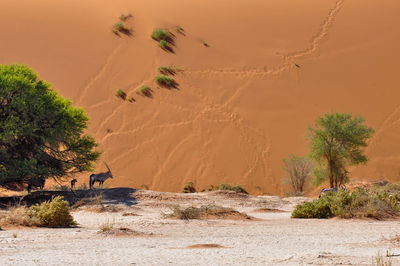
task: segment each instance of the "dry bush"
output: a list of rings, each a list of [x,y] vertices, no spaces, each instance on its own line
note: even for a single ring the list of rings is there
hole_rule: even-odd
[[[190,182],[186,183],[183,189],[183,193],[195,193],[196,191],[196,189],[193,182]]]
[[[218,187],[219,190],[225,190],[234,191],[238,193],[242,193],[247,194],[249,193],[240,185],[234,186],[235,185],[225,184],[220,184]]]
[[[233,209],[214,205],[205,205],[207,206],[196,207],[192,206],[185,208],[183,208],[176,206],[172,208],[172,212],[165,217],[185,220],[194,219],[202,219],[206,220],[211,219],[227,219],[242,220],[246,220],[253,219],[253,217],[247,215],[247,214],[239,212]]]
[[[116,223],[112,222],[107,222],[102,224],[101,224],[99,228],[101,230],[98,232],[104,232],[102,233],[110,231],[114,228],[114,224]]]
[[[287,179],[291,185],[295,195],[302,195],[305,183],[310,176],[313,166],[312,162],[306,158],[293,155],[290,155],[288,159],[283,160],[284,167],[283,167],[288,176]]]
[[[379,251],[378,254],[374,257],[372,261],[372,265],[377,266],[392,266],[392,262],[391,258],[385,258]],[[386,257],[388,257],[387,255]],[[388,251],[387,252],[388,254]]]
[[[57,196],[50,201],[46,201],[39,205],[37,204],[30,207],[27,213],[30,217],[39,221],[40,226],[49,227],[67,227],[76,226],[77,223],[74,220],[70,212],[67,201],[64,201],[62,196]]]

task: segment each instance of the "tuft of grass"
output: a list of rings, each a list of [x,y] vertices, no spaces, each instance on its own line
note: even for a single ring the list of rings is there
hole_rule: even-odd
[[[184,32],[184,29],[179,25],[176,26],[176,30],[179,34],[180,33]]]
[[[119,35],[119,33],[123,33],[127,35],[129,35],[131,34],[131,30],[122,22],[120,21],[116,23],[113,26],[112,30],[114,34]]]
[[[195,187],[193,183],[194,182],[189,182],[187,183],[186,183],[183,189],[183,193],[195,193],[196,191]]]
[[[137,92],[137,94],[149,97],[153,96],[152,95],[152,91],[150,87],[146,85],[143,85]]]
[[[121,14],[119,18],[121,22],[122,20],[123,22],[127,20],[132,17],[132,14],[128,13],[130,14],[124,15],[126,14]]]
[[[160,86],[169,87],[173,87],[177,84],[176,83],[175,79],[168,77],[164,75],[158,75],[160,76],[156,76],[155,79],[156,83],[160,85]]]
[[[372,261],[372,265],[377,266],[392,266],[392,262],[391,258],[385,259],[383,255],[379,252],[378,253],[375,257],[374,257]],[[386,251],[387,253],[386,257],[388,257],[388,255],[389,251]]]
[[[17,236],[18,236],[16,232],[15,232],[12,234],[13,238],[17,238]]]
[[[173,67],[169,66],[159,66],[158,70],[161,74],[166,75],[175,75],[176,71],[177,70]]]
[[[152,38],[155,40],[159,41],[163,40],[167,42],[171,39],[171,34],[168,30],[159,28],[157,28],[152,32],[151,37]]]
[[[227,190],[234,191],[238,193],[242,193],[247,194],[249,193],[240,185],[235,186],[228,184],[221,184],[218,186],[218,190]]]
[[[126,94],[120,87],[118,90],[117,88],[116,95],[116,96],[124,100],[126,99]]]
[[[362,188],[357,188],[354,192],[346,191],[330,192],[318,199],[298,205],[296,207],[292,214],[292,218],[328,218],[336,216],[343,218],[368,218],[383,219],[385,218],[399,216],[400,212],[400,186],[393,190],[393,186],[389,185],[388,186],[378,187],[374,187],[370,189]]]
[[[106,223],[101,224],[99,228],[100,230],[100,232],[109,232],[114,229],[114,223],[110,222],[106,222]]]

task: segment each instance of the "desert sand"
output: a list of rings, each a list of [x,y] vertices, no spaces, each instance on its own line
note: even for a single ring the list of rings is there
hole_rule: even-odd
[[[79,228],[61,229],[9,229],[0,232],[0,265],[127,265],[131,264],[146,265],[308,265],[371,265],[378,253],[385,256],[387,251],[392,255],[398,255],[400,244],[398,234],[400,227],[399,221],[354,220],[332,219],[327,220],[305,219],[290,219],[290,212],[297,203],[310,200],[302,197],[282,198],[274,196],[251,196],[221,191],[191,194],[181,194],[147,191],[136,191],[131,197],[113,198],[104,193],[103,201],[106,207],[119,208],[116,212],[90,212],[90,206],[82,207],[73,211],[73,216],[79,224]],[[211,204],[233,208],[256,218],[251,220],[231,220],[223,219],[201,220],[180,220],[164,218],[163,213],[170,214],[172,206],[199,206]],[[98,233],[104,224],[109,224],[116,229],[125,228],[116,234],[108,234]],[[400,262],[400,257],[389,257],[395,266]],[[115,189],[112,195],[117,196],[121,194]],[[126,202],[116,204],[119,199]],[[261,212],[260,208],[269,210]]]
[[[94,135],[104,153],[101,159],[109,164],[115,176],[109,186],[126,186],[164,191],[181,191],[186,182],[191,181],[199,188],[225,183],[240,184],[253,194],[282,194],[288,189],[282,183],[282,159],[293,153],[299,155],[307,155],[306,128],[318,117],[327,112],[349,112],[363,116],[376,131],[367,151],[371,163],[352,169],[352,179],[367,180],[382,178],[399,182],[400,164],[400,117],[398,81],[399,46],[400,4],[399,0],[302,0],[298,1],[280,0],[197,1],[63,0],[2,0],[0,12],[0,64],[20,63],[30,66],[63,95],[85,110],[91,119],[87,133]],[[175,77],[179,87],[170,90],[157,86],[154,81],[159,65],[171,65],[180,69]],[[156,27],[166,28],[175,34],[174,53],[163,51],[149,35]],[[122,13],[134,16],[126,22],[133,35],[114,35],[111,29]],[[135,93],[144,84],[152,89],[152,97],[141,96]],[[136,102],[123,101],[114,95],[119,87]],[[183,35],[175,31],[177,24],[185,30]],[[88,177],[86,172],[78,180],[87,183]],[[105,170],[104,165],[99,161],[96,171]],[[166,246],[177,247],[187,245],[176,243]],[[231,252],[235,249],[223,249],[215,252]],[[172,253],[189,251],[170,250]],[[231,247],[231,243],[221,243]]]

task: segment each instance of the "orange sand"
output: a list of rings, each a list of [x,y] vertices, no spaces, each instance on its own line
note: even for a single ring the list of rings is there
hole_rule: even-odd
[[[241,184],[253,193],[283,194],[281,160],[291,153],[302,155],[307,154],[306,128],[319,116],[330,111],[347,112],[362,115],[377,132],[368,149],[369,165],[353,169],[352,176],[363,180],[385,178],[394,181],[400,181],[400,115],[398,81],[399,44],[400,4],[399,0],[300,0],[237,1],[219,0],[190,1],[68,0],[3,0],[0,12],[0,64],[22,63],[31,67],[65,96],[86,110],[91,119],[88,133],[93,134],[104,152],[101,159],[109,163],[115,177],[110,186],[146,187],[153,190],[180,191],[186,182],[193,181],[200,188],[221,183]],[[173,65],[183,70],[176,75],[178,89],[159,88],[153,81],[159,65]],[[155,27],[169,28],[176,35],[174,53],[166,53],[149,37]],[[121,13],[134,15],[127,23],[134,33],[131,37],[114,35],[111,30]],[[153,98],[139,96],[134,92],[143,85],[149,85],[153,91]],[[137,102],[124,101],[114,96],[119,87]],[[175,32],[176,24],[184,28],[185,36]],[[89,173],[80,177],[80,181],[87,183]],[[99,162],[97,171],[105,170],[104,166]],[[202,40],[211,46],[202,46]]]

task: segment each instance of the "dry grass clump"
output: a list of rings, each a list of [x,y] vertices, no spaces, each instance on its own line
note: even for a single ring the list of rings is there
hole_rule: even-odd
[[[116,96],[122,99],[123,100],[125,100],[127,96],[125,92],[120,88],[118,90],[117,88],[116,95]]]
[[[28,208],[25,206],[19,206],[10,208],[5,214],[1,217],[0,222],[3,225],[30,226],[55,227],[68,227],[75,226],[76,223],[70,213],[67,201],[64,201],[62,196],[58,196],[49,201],[43,202],[41,205],[37,204]]]
[[[103,234],[109,236],[144,236],[148,234],[146,234],[141,232],[135,231],[131,229],[124,227],[115,228],[115,226],[114,222],[106,222],[99,227],[99,229],[98,233]]]
[[[78,201],[74,204],[72,205],[71,209],[75,209],[83,207],[85,207],[86,212],[87,211],[100,213],[105,212],[117,212],[121,210],[122,209],[118,206],[112,204],[108,205],[104,205],[103,202],[103,195],[104,194],[100,193],[90,198],[83,198]]]
[[[29,209],[25,206],[16,206],[18,207],[13,207],[9,208],[7,212],[3,215],[2,216],[0,220],[0,224],[3,226],[11,225],[16,226],[26,226],[30,227],[33,226],[38,226],[40,225],[39,220],[29,215],[28,212]]]
[[[214,205],[205,205],[207,206],[196,207],[192,206],[185,208],[183,208],[176,206],[172,208],[172,212],[165,217],[185,220],[196,219],[208,220],[209,219],[222,219],[245,220],[255,219],[254,218],[244,213],[239,212],[233,209]]]
[[[331,192],[316,200],[298,205],[292,214],[292,218],[328,218],[336,216],[344,218],[366,218],[384,219],[399,216],[400,212],[400,186],[391,184],[385,186],[373,187],[369,189],[363,188],[357,188],[354,192],[346,191]]]
[[[378,253],[375,257],[374,257],[372,261],[372,265],[377,266],[392,266],[392,262],[391,258],[388,258],[387,257],[389,257],[387,253],[387,255],[386,258],[379,252]],[[386,252],[388,253],[388,251]]]
[[[171,36],[172,36],[168,29],[155,28],[157,29],[154,29],[151,35],[151,38],[157,41],[159,41],[163,40],[169,42],[171,40]]]

